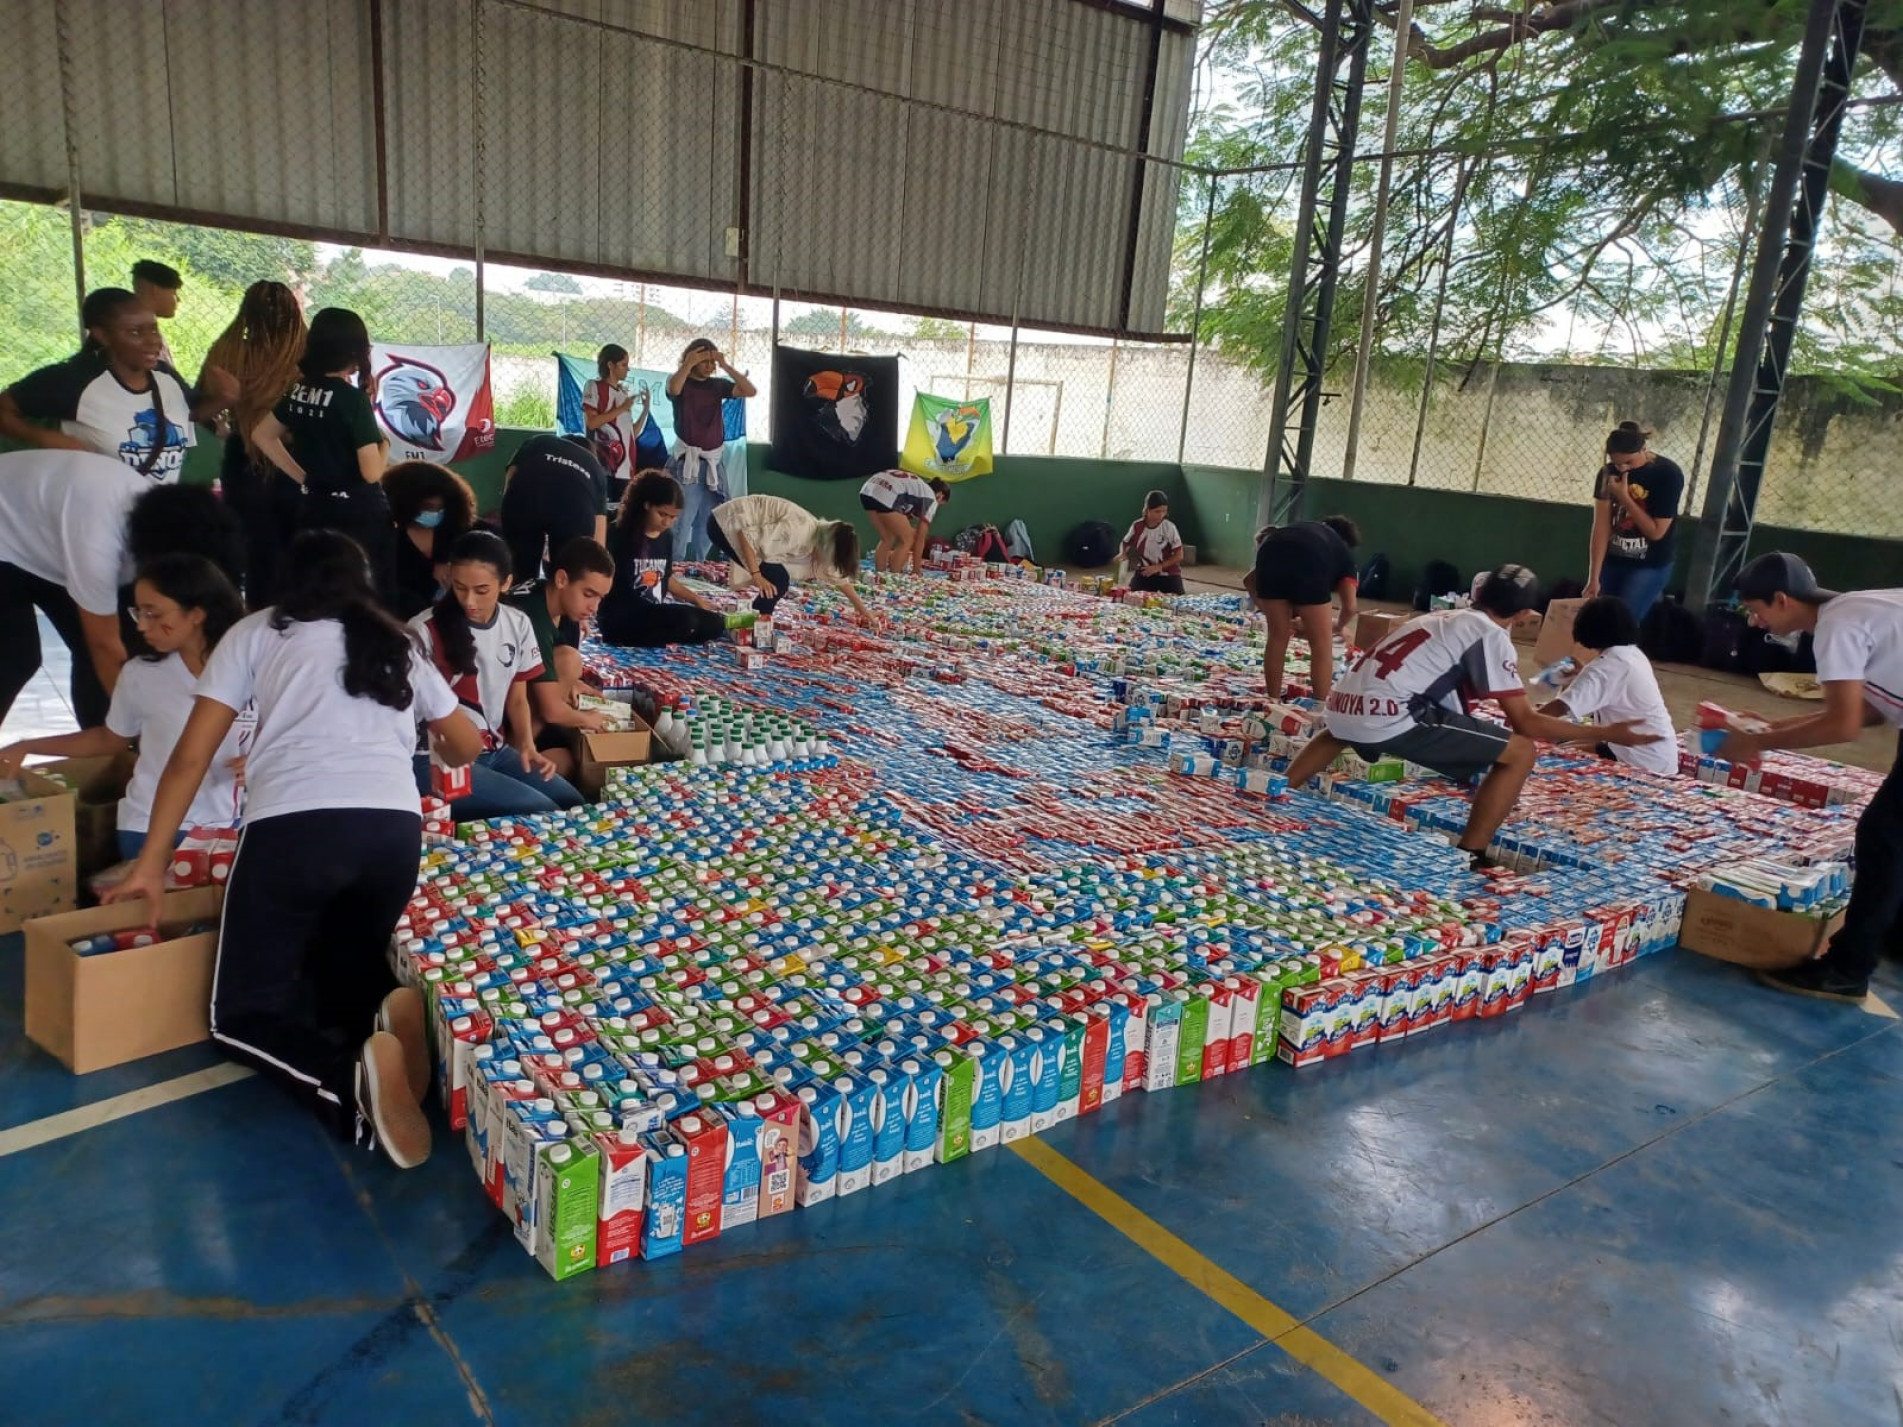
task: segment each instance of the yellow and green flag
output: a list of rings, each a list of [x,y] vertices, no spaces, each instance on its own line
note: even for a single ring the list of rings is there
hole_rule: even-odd
[[[905,470],[926,478],[937,477],[953,482],[989,473],[993,470],[993,447],[990,408],[988,399],[955,400],[919,393],[916,397],[900,464]]]

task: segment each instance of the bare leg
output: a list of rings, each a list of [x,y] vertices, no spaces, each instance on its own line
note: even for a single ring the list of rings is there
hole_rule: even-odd
[[[1310,647],[1310,672],[1313,697],[1325,702],[1332,690],[1334,643],[1331,605],[1302,606],[1296,611],[1304,636]]]
[[[1484,852],[1513,808],[1537,760],[1537,746],[1532,740],[1515,734],[1476,792],[1467,826],[1457,846],[1466,852]]]
[[[1257,606],[1265,615],[1267,622],[1267,641],[1265,646],[1264,671],[1266,692],[1271,699],[1278,700],[1283,697],[1285,660],[1292,632],[1292,607],[1286,600],[1256,600]]]
[[[1305,788],[1310,780],[1330,766],[1349,745],[1323,732],[1318,732],[1292,761],[1287,775],[1291,789]]]

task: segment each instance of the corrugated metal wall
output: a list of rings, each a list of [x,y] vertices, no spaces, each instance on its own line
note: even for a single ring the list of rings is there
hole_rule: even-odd
[[[748,0],[72,0],[8,0],[17,76],[0,106],[0,183],[42,191],[67,185],[56,32],[62,6],[75,68],[82,191],[102,205],[127,204],[352,238],[379,234],[374,16],[380,12],[388,239],[468,251],[481,235],[486,250],[563,263],[905,307],[923,307],[1040,324],[1118,329],[1161,330],[1178,185],[1173,169],[1109,151],[1140,145],[1153,30],[1144,19],[1065,0],[752,0],[752,58],[774,67],[752,77],[751,153],[742,153]],[[1193,36],[1165,31],[1145,151],[1180,156]],[[482,98],[476,102],[480,3]],[[484,181],[476,182],[479,114]]]

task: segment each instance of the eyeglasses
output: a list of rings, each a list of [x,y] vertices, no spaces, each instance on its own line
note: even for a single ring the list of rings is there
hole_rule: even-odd
[[[128,609],[128,613],[135,624],[141,626],[157,622],[165,618],[166,612],[156,608],[144,606],[135,606]]]

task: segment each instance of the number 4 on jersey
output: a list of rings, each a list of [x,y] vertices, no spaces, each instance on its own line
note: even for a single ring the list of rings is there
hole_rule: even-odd
[[[1372,659],[1376,674],[1384,680],[1390,679],[1412,654],[1432,638],[1432,632],[1426,628],[1398,632],[1365,653],[1356,665],[1357,671]]]

